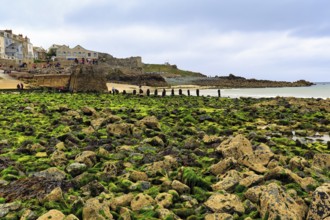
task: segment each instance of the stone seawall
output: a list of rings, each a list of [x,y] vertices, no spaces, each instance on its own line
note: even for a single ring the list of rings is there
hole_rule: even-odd
[[[33,79],[33,83],[41,87],[62,88],[68,88],[71,74],[60,74],[62,75],[56,74],[45,74],[43,75],[34,75]]]

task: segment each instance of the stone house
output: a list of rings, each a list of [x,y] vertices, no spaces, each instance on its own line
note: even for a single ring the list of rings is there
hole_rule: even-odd
[[[33,45],[28,37],[23,37],[22,33],[18,35],[14,34],[13,34],[12,30],[0,30],[0,55],[2,59],[13,59],[17,61],[18,63],[27,62],[32,62],[34,58],[33,51]]]
[[[47,52],[44,48],[40,47],[33,47],[33,52],[35,61],[36,60],[43,60],[43,61],[47,59]]]
[[[69,60],[86,58],[84,59],[98,59],[98,52],[94,51],[88,50],[79,45],[75,46],[74,48],[70,48],[69,46],[64,45],[56,49],[56,57],[59,59],[64,59]]]

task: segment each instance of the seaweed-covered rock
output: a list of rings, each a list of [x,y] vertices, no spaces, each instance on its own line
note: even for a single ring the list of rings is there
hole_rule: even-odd
[[[81,154],[76,155],[75,161],[78,163],[82,163],[88,166],[89,167],[93,167],[97,161],[96,154],[95,152],[91,151],[84,151],[80,153]]]
[[[134,194],[130,193],[126,194],[123,195],[119,196],[118,196],[112,199],[110,203],[112,209],[115,210],[118,208],[116,207],[125,207],[129,206],[134,197]]]
[[[121,123],[119,124],[109,124],[107,127],[107,131],[109,135],[120,137],[128,136],[132,135],[133,125],[131,124],[125,123]]]
[[[60,170],[59,169],[55,167],[53,167],[46,169],[46,170],[34,173],[33,176],[38,177],[42,177],[49,180],[54,181],[63,181],[66,177],[66,173],[64,171]]]
[[[214,174],[215,175],[217,175],[225,173],[227,170],[232,169],[236,166],[237,162],[233,157],[229,157],[222,160],[216,164],[212,165],[210,168],[210,172]]]
[[[40,216],[37,220],[46,220],[53,219],[60,220],[64,220],[65,216],[61,211],[55,209],[51,209],[53,210],[50,210],[46,213]]]
[[[56,152],[55,150],[51,156],[51,161],[54,166],[61,166],[66,164],[68,160],[67,159],[65,153],[62,151],[56,150]]]
[[[52,190],[49,194],[44,197],[43,202],[55,202],[63,200],[63,193],[61,188],[60,187],[56,187],[56,188]]]
[[[309,210],[307,217],[308,220],[328,219],[330,216],[330,183],[325,183],[319,187],[313,192],[313,196],[312,201],[310,205]]]
[[[245,211],[243,204],[240,200],[239,197],[233,194],[227,194],[229,193],[222,194],[216,193],[212,195],[211,195],[208,200],[204,203],[206,207],[216,213],[223,213],[221,212],[232,214],[234,213],[243,214]]]
[[[160,124],[158,120],[155,116],[146,116],[146,117],[142,119],[138,122],[137,123],[138,126],[144,126],[150,129],[159,130],[160,130]]]
[[[309,165],[308,161],[304,158],[299,156],[295,156],[290,159],[289,164],[291,170],[305,170],[303,169]]]
[[[253,154],[253,151],[252,146],[249,140],[244,137],[244,136],[240,134],[232,138],[226,140],[221,143],[215,150],[223,154],[225,158],[230,157],[232,157],[236,159],[236,160],[243,157],[245,155],[249,155]]]
[[[132,171],[130,174],[129,178],[131,178],[129,179],[135,182],[140,181],[147,181],[148,179],[148,177],[146,173],[138,171]]]
[[[312,165],[314,168],[322,170],[323,169],[330,169],[330,154],[315,154],[313,160]]]
[[[217,191],[222,190],[229,191],[233,189],[239,182],[241,179],[242,178],[240,173],[238,171],[234,170],[231,170],[226,173],[220,176],[220,181],[215,184],[212,185],[212,187],[213,191]]]
[[[172,189],[173,189],[182,194],[187,193],[191,192],[190,191],[190,187],[185,184],[180,182],[181,181],[175,180],[174,180],[171,185]]]
[[[95,109],[92,107],[89,106],[85,106],[81,108],[81,110],[84,115],[88,115],[89,116],[93,115],[97,113]]]
[[[270,219],[282,218],[291,219],[304,219],[307,213],[307,207],[303,200],[299,198],[295,200],[288,194],[278,185],[275,183],[271,183],[266,186],[259,186],[250,188],[244,195],[248,199],[253,202],[261,204],[258,208],[262,218],[268,217]]]
[[[84,172],[87,168],[86,164],[82,163],[80,163],[74,162],[76,163],[72,163],[66,167],[67,172],[73,176],[76,176]]]
[[[144,209],[153,209],[153,206],[156,204],[154,199],[150,196],[142,193],[138,193],[131,202],[131,209],[134,211],[136,211]]]
[[[204,219],[207,220],[234,220],[234,217],[231,215],[227,213],[216,213],[212,214],[207,214]]]
[[[161,193],[157,195],[155,199],[157,203],[160,207],[166,208],[170,207],[173,203],[173,195],[169,193],[164,193],[166,192],[162,193]]]
[[[104,203],[105,202],[101,203],[97,198],[92,198],[87,200],[83,208],[82,215],[83,220],[100,220],[113,219],[113,217],[110,211],[108,204]]]

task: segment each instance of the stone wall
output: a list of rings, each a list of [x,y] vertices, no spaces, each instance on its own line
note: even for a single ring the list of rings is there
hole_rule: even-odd
[[[34,84],[41,87],[61,88],[68,88],[71,74],[60,74],[62,75],[56,74],[45,74],[41,75],[34,75],[32,80],[33,84]]]
[[[11,65],[15,67],[18,65],[18,60],[10,59],[0,59],[0,63],[2,66],[9,67]]]

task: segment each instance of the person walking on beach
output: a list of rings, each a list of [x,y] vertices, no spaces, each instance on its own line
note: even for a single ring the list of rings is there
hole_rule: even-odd
[[[23,90],[24,88],[24,87],[23,83],[20,83],[20,89]]]

